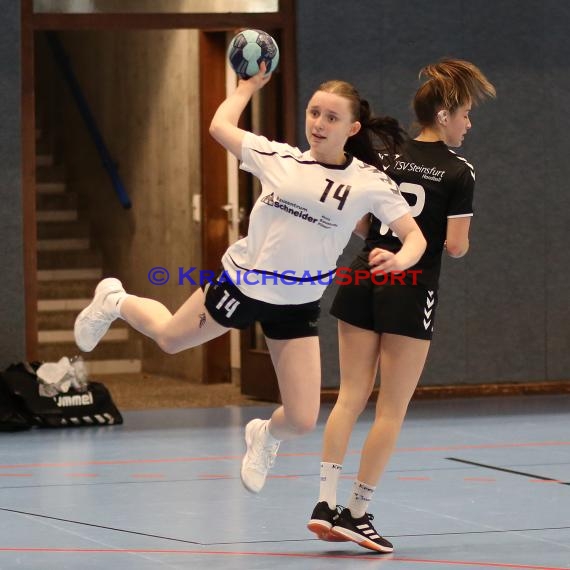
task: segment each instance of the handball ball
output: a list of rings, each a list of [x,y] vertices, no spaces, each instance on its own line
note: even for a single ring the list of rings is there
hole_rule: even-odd
[[[267,73],[275,71],[279,60],[279,49],[274,38],[264,31],[251,29],[247,29],[238,33],[231,41],[228,50],[228,59],[233,69],[240,78],[247,79],[258,73],[261,62],[265,60]]]

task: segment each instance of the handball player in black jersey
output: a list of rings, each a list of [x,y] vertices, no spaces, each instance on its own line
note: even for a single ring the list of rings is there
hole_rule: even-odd
[[[330,81],[321,85],[310,99],[306,112],[306,135],[311,149],[305,152],[284,143],[275,142],[238,128],[238,122],[251,97],[269,81],[271,74],[266,74],[262,63],[260,73],[247,80],[240,79],[234,92],[218,107],[210,126],[210,134],[242,162],[240,167],[260,179],[262,191],[251,212],[247,236],[230,246],[222,258],[222,276],[194,292],[174,315],[158,301],[127,294],[118,279],[108,277],[98,284],[93,301],[76,319],[74,330],[76,343],[82,351],[92,351],[116,318],[121,318],[134,328],[156,342],[165,352],[174,353],[197,346],[223,334],[232,328],[243,329],[257,321],[261,324],[276,372],[282,403],[268,420],[253,419],[245,427],[246,452],[241,465],[241,481],[248,491],[258,493],[265,484],[267,472],[274,462],[280,441],[310,432],[316,425],[320,402],[321,371],[317,323],[321,296],[335,274],[337,260],[358,222],[368,212],[372,212],[400,236],[402,247],[396,253],[374,247],[367,260],[376,271],[403,270],[418,262],[425,249],[425,240],[396,184],[380,169],[365,163],[368,158],[375,160],[373,141],[377,137],[392,148],[401,141],[402,131],[394,119],[373,117],[367,103],[350,84],[340,81]]]
[[[443,251],[455,259],[467,254],[475,177],[474,167],[451,149],[460,147],[471,126],[469,115],[472,105],[486,98],[495,96],[495,89],[476,66],[467,61],[448,59],[421,69],[420,76],[426,79],[415,95],[413,105],[420,132],[415,139],[406,141],[396,156],[379,155],[384,171],[396,181],[427,241],[427,248],[419,262],[397,279],[353,279],[338,288],[330,313],[338,319],[340,368],[340,387],[338,399],[326,424],[323,443],[319,500],[307,525],[323,540],[351,540],[374,551],[391,552],[394,546],[375,530],[367,510],[378,482],[394,449],[409,402],[417,385],[428,354],[438,300],[437,290]],[[363,446],[359,470],[346,508],[337,513],[337,486],[352,429],[367,403],[374,385],[379,367],[381,380],[374,422]],[[398,252],[401,242],[382,221],[373,216],[363,220],[359,233],[365,240],[366,246],[353,262],[350,269],[353,275],[364,275],[369,270],[368,255],[371,250]]]

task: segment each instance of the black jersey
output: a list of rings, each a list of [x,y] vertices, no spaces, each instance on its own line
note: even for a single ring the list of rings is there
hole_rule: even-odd
[[[386,171],[391,178],[398,183],[401,192],[411,207],[411,215],[415,218],[427,241],[426,250],[420,260],[412,269],[421,270],[417,278],[417,283],[429,289],[437,289],[441,265],[441,258],[446,234],[447,218],[473,216],[472,206],[475,175],[473,166],[446,146],[443,142],[424,142],[409,140],[404,143],[401,153],[390,161],[388,155],[380,155]],[[394,252],[399,250],[402,244],[385,223],[372,216],[372,223],[366,241],[365,249],[359,254],[363,260],[367,262],[369,252],[376,246]],[[411,285],[413,277],[408,275]]]

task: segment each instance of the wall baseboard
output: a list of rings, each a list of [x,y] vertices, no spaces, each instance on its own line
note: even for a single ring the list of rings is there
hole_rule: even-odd
[[[570,393],[570,381],[551,382],[511,383],[461,385],[439,386],[419,386],[416,390],[413,397],[415,399],[476,397],[493,396],[531,395],[548,394],[557,394]],[[321,402],[336,402],[339,390],[335,389],[322,389],[321,394]],[[379,389],[375,388],[371,394],[370,401],[376,401]]]

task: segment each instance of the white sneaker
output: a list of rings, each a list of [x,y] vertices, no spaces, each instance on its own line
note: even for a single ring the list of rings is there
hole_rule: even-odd
[[[244,486],[247,490],[253,493],[259,493],[264,486],[268,471],[273,466],[279,446],[279,442],[272,444],[267,444],[266,432],[265,431],[269,420],[253,419],[245,426],[245,434],[246,452],[242,461],[241,472],[241,479]]]
[[[124,292],[124,288],[119,280],[115,278],[109,278],[101,280],[95,290],[94,297],[92,301],[78,316],[75,321],[74,328],[74,335],[77,346],[84,352],[89,352],[93,350],[108,330],[111,324],[117,317],[111,314],[105,309],[104,304],[106,298],[110,293]]]

